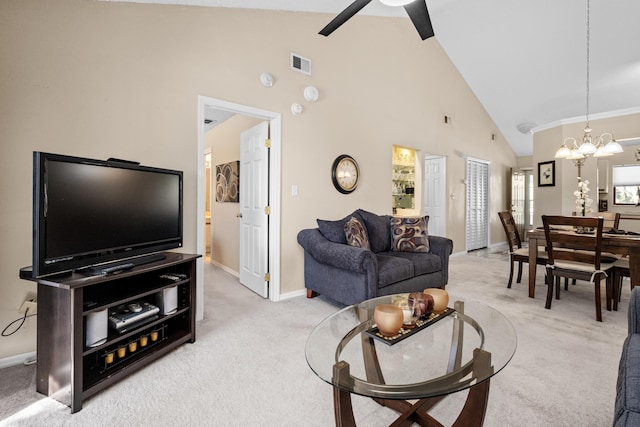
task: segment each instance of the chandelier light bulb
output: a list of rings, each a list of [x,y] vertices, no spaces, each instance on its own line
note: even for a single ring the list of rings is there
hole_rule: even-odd
[[[620,144],[614,139],[611,140],[611,141],[607,143],[604,147],[604,151],[610,154],[615,154],[624,152]]]
[[[554,157],[557,158],[563,158],[561,159],[567,158],[571,153],[571,152],[567,146],[563,143],[560,148],[556,152]]]

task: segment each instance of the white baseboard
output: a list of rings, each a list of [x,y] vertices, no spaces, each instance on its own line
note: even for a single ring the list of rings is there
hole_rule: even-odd
[[[291,292],[284,294],[279,295],[277,302],[285,299],[293,298],[301,296],[306,296],[306,288],[300,290]],[[210,262],[217,267],[234,276],[235,277],[239,278],[239,272],[235,271],[224,265],[219,263],[214,260]]]
[[[508,244],[505,240],[504,242],[500,242],[494,243],[488,246],[484,249],[493,249],[504,246],[508,248]],[[454,252],[454,253],[449,256],[451,257],[455,257],[465,255],[469,253],[470,252],[465,250],[465,251]]]
[[[490,245],[489,248],[494,248],[504,246],[508,246],[508,242],[506,241],[501,241],[503,242],[498,242]]]
[[[32,352],[21,354],[0,359],[0,369],[18,365],[23,364],[30,364],[30,362],[35,361],[36,357],[36,351]]]
[[[239,278],[239,272],[236,271],[231,269],[228,267],[214,260],[212,260],[211,263],[217,267],[234,276],[235,277]]]
[[[306,288],[300,290],[291,292],[284,294],[279,295],[277,302],[285,299],[293,298],[301,296],[306,296]],[[239,272],[237,272],[224,265],[223,265],[213,260],[210,262],[217,267],[227,272],[235,277],[239,278]]]
[[[302,296],[306,296],[307,292],[306,288],[303,289],[287,293],[285,294],[281,294],[279,298],[280,301],[283,300],[297,297]]]

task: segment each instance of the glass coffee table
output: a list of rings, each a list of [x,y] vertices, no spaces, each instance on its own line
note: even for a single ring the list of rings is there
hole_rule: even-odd
[[[449,394],[470,388],[467,400],[454,425],[482,425],[487,407],[490,378],[504,368],[515,353],[517,342],[515,330],[507,318],[495,309],[481,303],[457,301],[449,306],[452,310],[437,321],[392,344],[372,333],[374,308],[380,304],[390,304],[403,295],[392,295],[373,299],[343,309],[325,319],[315,327],[308,338],[305,349],[307,362],[316,375],[334,387],[334,405],[336,426],[356,426],[351,404],[351,393],[370,397],[382,405],[402,413],[394,425],[409,425],[414,422],[428,426],[443,425],[428,414],[429,410]],[[409,400],[419,400],[412,404]]]

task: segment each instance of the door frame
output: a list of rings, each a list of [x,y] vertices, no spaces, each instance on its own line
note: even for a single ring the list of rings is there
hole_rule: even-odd
[[[212,160],[212,150],[210,146],[203,151],[202,159],[205,164],[204,170],[206,170],[206,158],[208,154]],[[204,245],[203,256],[206,255],[206,241],[207,237],[212,243],[213,232],[213,228],[210,226],[208,237],[205,232],[205,241]],[[213,187],[214,180],[213,176],[214,172],[213,165],[210,165],[209,188],[211,190]],[[206,201],[206,183],[204,183],[203,194]],[[205,222],[204,228],[206,232],[206,220]],[[206,205],[204,209],[206,213]],[[210,191],[210,197],[212,192]],[[212,202],[210,199],[210,205]],[[209,206],[210,208],[213,206]],[[212,250],[212,246],[210,249]]]
[[[204,227],[205,223],[204,198],[204,165],[202,161],[204,154],[204,127],[205,107],[217,109],[269,121],[271,142],[270,157],[270,171],[269,193],[271,211],[269,220],[270,224],[268,234],[269,241],[268,250],[270,280],[269,289],[269,300],[278,302],[280,298],[280,253],[281,241],[280,237],[281,217],[281,147],[282,125],[281,114],[206,96],[198,95],[197,152],[197,194],[196,217],[196,246],[200,254],[204,252]],[[202,319],[204,311],[203,299],[204,293],[204,259],[200,257],[197,261],[197,275],[196,288],[197,306],[196,313],[197,319]]]

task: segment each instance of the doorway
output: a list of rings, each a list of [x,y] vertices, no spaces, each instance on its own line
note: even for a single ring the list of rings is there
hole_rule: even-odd
[[[518,169],[512,168],[511,173],[511,203],[510,210],[518,233],[521,239],[524,240],[525,221],[526,207],[525,209],[526,187],[526,177],[524,171]]]
[[[280,189],[281,177],[281,114],[205,96],[198,96],[198,111],[197,168],[196,245],[198,253],[205,254],[205,165],[203,161],[204,155],[205,107],[261,119],[269,122],[271,137],[269,181],[269,190],[270,208],[267,252],[268,250],[269,297],[270,301],[278,301],[280,297],[280,255],[281,193]],[[203,319],[204,261],[201,257],[197,263],[197,280],[196,287],[197,307],[196,314],[198,319]]]
[[[516,227],[523,241],[527,239],[527,230],[533,229],[534,188],[533,173],[532,169],[526,169],[512,169],[511,176],[511,198],[510,209],[512,213]]]

